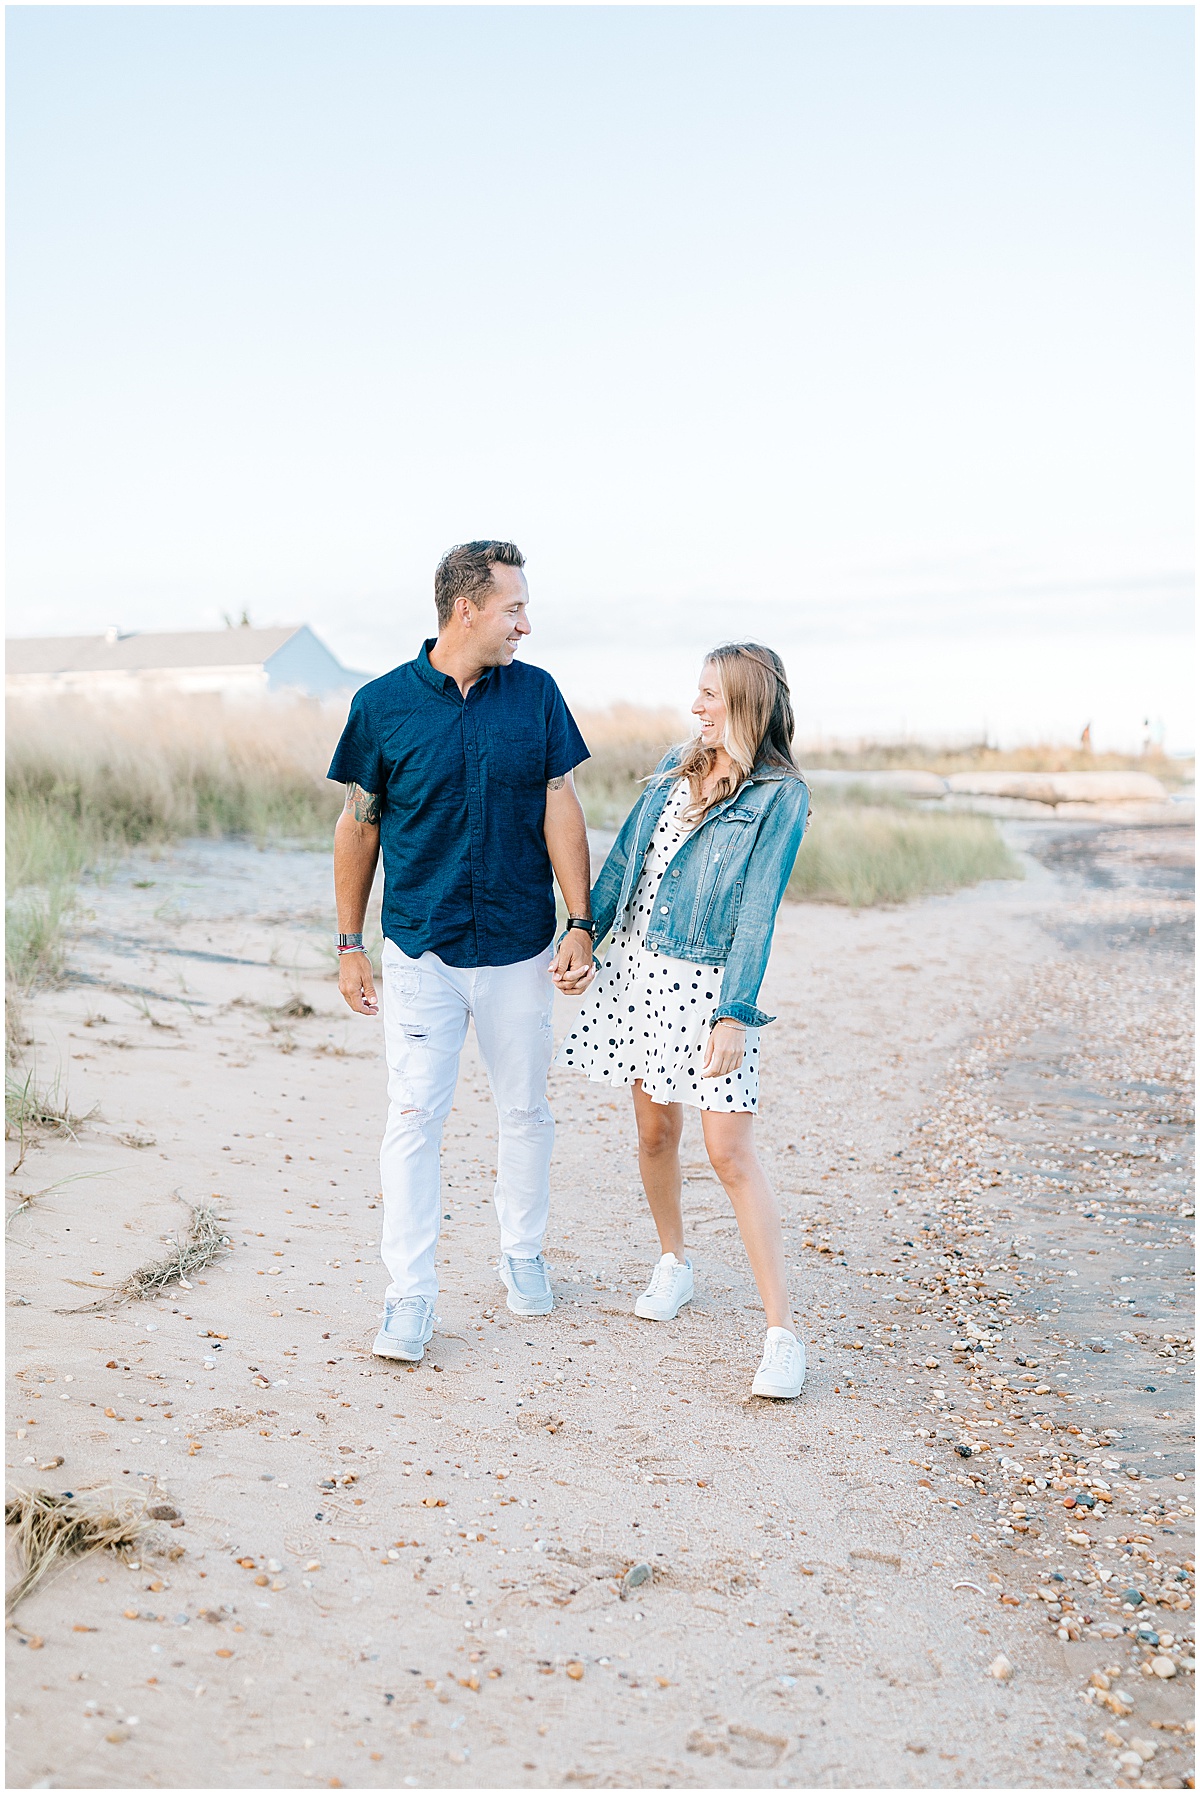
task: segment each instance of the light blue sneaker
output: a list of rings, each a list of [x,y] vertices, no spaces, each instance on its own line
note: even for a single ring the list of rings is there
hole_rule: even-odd
[[[434,1331],[433,1304],[424,1298],[411,1296],[387,1300],[383,1322],[372,1347],[373,1354],[389,1359],[419,1362]]]
[[[544,1259],[541,1253],[534,1258],[517,1258],[502,1253],[499,1262],[499,1275],[508,1290],[507,1306],[514,1313],[525,1316],[545,1315],[551,1312],[555,1304]]]

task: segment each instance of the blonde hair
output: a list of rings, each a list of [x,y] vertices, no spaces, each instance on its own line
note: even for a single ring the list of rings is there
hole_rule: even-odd
[[[733,775],[720,778],[706,799],[701,788],[716,764],[716,749],[695,738],[684,750],[672,775],[688,778],[691,796],[681,818],[691,826],[697,825],[710,809],[732,796],[759,765],[770,765],[796,776],[801,776],[792,753],[795,719],[784,665],[775,651],[754,642],[722,644],[707,655],[703,665],[714,667],[727,712],[722,744],[733,765]]]

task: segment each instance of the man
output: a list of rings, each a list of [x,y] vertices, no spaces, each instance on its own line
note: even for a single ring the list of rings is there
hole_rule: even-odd
[[[523,1316],[550,1313],[554,1301],[541,1248],[547,1219],[554,1127],[544,1091],[552,1050],[551,1010],[554,986],[575,995],[593,976],[589,856],[585,822],[571,775],[588,750],[552,678],[514,658],[529,629],[523,556],[512,543],[479,540],[450,549],[434,575],[439,633],[410,661],[358,691],[328,774],[349,787],[334,844],[340,990],[351,1009],[366,1016],[379,1013],[371,964],[361,945],[365,910],[381,848],[384,868],[382,965],[389,1110],[380,1159],[384,1209],[381,1255],[391,1279],[374,1354],[417,1363],[432,1335],[437,1286],[435,1259],[441,1219],[440,1143],[471,1018],[499,1114],[495,1201],[500,1227],[500,1271],[510,1309]],[[555,922],[552,868],[570,917],[556,956],[551,951]]]

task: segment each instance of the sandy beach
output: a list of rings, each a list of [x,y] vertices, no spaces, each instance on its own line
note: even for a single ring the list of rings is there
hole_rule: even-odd
[[[136,855],[87,888],[67,983],[26,1003],[27,1061],[87,1122],[29,1145],[10,1194],[7,1460],[9,1488],[110,1489],[175,1511],[127,1562],[93,1556],[33,1592],[8,1627],[11,1787],[1192,1787],[1194,1499],[1191,1452],[1191,829],[1005,824],[1027,876],[893,910],[785,905],[764,992],[761,1153],[781,1195],[810,1377],[797,1404],[750,1399],[763,1324],[731,1214],[690,1115],[683,1144],[696,1301],[668,1326],[636,1321],[631,1309],[658,1252],[639,1186],[628,1097],[555,1070],[550,1091],[558,1129],[548,1256],[558,1307],[543,1321],[510,1315],[495,1271],[494,1114],[471,1038],[445,1140],[441,1321],[423,1365],[408,1371],[369,1356],[383,1289],[376,1157],[385,1101],[380,1024],[350,1015],[335,990],[327,854],[212,843]],[[180,1234],[192,1204],[214,1204],[231,1247],[188,1288],[125,1304],[109,1293]]]

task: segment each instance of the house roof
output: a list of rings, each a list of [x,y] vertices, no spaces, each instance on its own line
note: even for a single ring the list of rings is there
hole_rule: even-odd
[[[240,627],[218,631],[143,633],[116,635],[8,639],[5,647],[8,674],[38,674],[48,676],[81,672],[134,672],[203,667],[261,666],[298,633],[301,626],[270,628]]]

